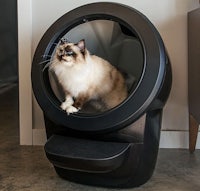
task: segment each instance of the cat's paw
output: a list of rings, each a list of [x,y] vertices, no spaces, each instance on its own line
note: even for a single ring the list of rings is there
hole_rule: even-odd
[[[79,111],[79,109],[77,109],[77,108],[73,106],[70,106],[66,108],[66,111],[68,115],[72,113],[75,113]]]
[[[60,106],[62,110],[67,110],[68,107],[72,106],[73,102],[73,100],[67,100],[63,102],[62,103]]]
[[[66,102],[63,102],[60,106],[63,111],[64,109],[64,112],[67,108],[68,107],[69,107],[68,103],[67,105]]]

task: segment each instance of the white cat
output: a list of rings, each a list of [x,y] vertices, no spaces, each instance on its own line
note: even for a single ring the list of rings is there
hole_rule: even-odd
[[[101,100],[106,108],[107,109],[113,108],[122,102],[127,96],[127,89],[124,78],[120,72],[113,66],[107,61],[95,55],[91,55],[85,46],[85,41],[83,40],[79,41],[77,44],[65,42],[67,41],[61,41],[57,48],[51,64],[50,63],[49,70],[53,72],[57,79],[63,89],[65,96],[65,101],[61,104],[61,108],[67,112],[68,114],[78,112],[83,106],[87,102],[91,100]]]

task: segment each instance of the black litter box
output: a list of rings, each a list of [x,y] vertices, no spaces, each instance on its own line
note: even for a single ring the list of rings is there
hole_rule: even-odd
[[[113,3],[94,3],[79,7],[67,13],[57,20],[46,32],[40,41],[34,55],[32,66],[32,85],[35,96],[44,114],[45,125],[47,137],[47,142],[45,146],[45,151],[48,159],[54,166],[57,173],[62,177],[69,180],[85,184],[109,187],[131,187],[138,186],[144,183],[151,177],[156,163],[159,144],[162,114],[162,110],[167,99],[171,88],[171,69],[169,60],[162,40],[158,32],[150,21],[143,15],[133,8],[121,4]],[[49,57],[44,55],[53,55],[56,45],[61,38],[66,38],[70,41],[77,42],[81,39],[85,39],[87,47],[91,53],[106,59],[132,77],[132,81],[128,82],[128,98],[114,108],[103,112],[80,112],[68,115],[60,107],[62,98],[62,94],[55,84],[51,75],[45,67],[48,63]]]

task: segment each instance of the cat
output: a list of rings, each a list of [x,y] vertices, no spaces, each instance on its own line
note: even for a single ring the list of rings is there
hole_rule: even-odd
[[[90,54],[85,45],[85,40],[84,39],[76,43],[67,42],[66,40],[61,40],[55,51],[52,61],[49,67],[49,71],[53,72],[54,76],[56,76],[58,82],[61,86],[64,92],[65,100],[60,104],[61,109],[67,112],[68,114],[75,113],[82,109],[84,105],[88,102],[92,100],[101,100],[104,106],[104,111],[106,107],[106,109],[110,109],[116,106],[126,99],[127,95],[127,87],[124,79],[121,73],[112,65],[107,61],[95,55]]]

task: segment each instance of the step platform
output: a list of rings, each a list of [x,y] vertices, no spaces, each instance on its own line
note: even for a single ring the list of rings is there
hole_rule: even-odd
[[[79,171],[89,172],[104,173],[115,170],[121,166],[127,155],[131,146],[131,143],[107,142],[100,141],[75,138],[57,135],[53,135],[47,142],[45,146],[45,150],[47,157],[54,166],[61,168]]]

